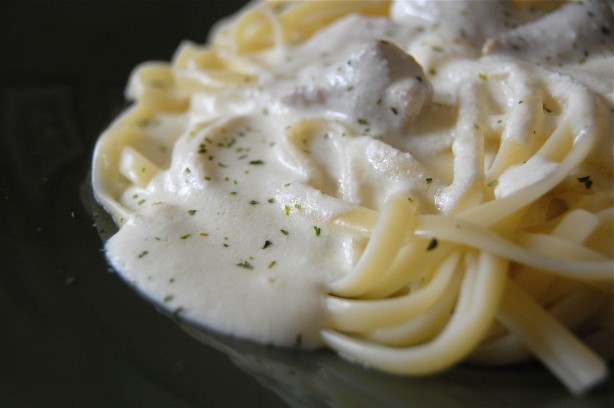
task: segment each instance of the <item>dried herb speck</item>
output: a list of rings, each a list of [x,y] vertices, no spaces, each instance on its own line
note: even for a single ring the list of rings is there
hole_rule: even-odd
[[[429,251],[434,250],[438,245],[438,241],[436,238],[432,238],[428,245],[426,250]]]
[[[577,178],[578,181],[584,184],[584,185],[586,189],[590,189],[592,186],[593,182],[590,178],[590,176],[583,176],[585,177],[581,177]]]
[[[248,262],[246,261],[244,261],[239,263],[236,265],[244,269],[253,270],[253,266]]]

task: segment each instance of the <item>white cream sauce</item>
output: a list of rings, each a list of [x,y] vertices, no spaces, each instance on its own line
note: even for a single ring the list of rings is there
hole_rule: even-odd
[[[498,146],[498,136],[482,147],[476,145],[475,131],[498,135],[523,96],[530,99],[533,64],[548,65],[546,49],[560,54],[564,42],[540,42],[541,21],[547,21],[552,33],[575,31],[585,47],[593,47],[582,63],[571,56],[548,67],[567,73],[582,72],[578,79],[599,92],[605,79],[611,79],[611,38],[603,27],[611,27],[611,12],[599,16],[598,29],[585,31],[580,23],[567,27],[567,21],[591,19],[586,11],[581,17],[575,4],[554,11],[552,16],[541,18],[543,11],[518,13],[505,2],[445,2],[395,1],[390,19],[349,16],[328,27],[303,44],[276,48],[249,58],[259,82],[234,89],[195,94],[188,114],[159,116],[144,128],[152,140],[166,141],[172,133],[178,137],[166,161],[170,163],[144,187],[128,187],[119,200],[132,214],[105,248],[113,266],[147,296],[189,320],[221,332],[275,345],[313,347],[321,345],[320,330],[327,325],[322,303],[326,283],[349,272],[361,244],[333,229],[331,219],[356,205],[379,209],[390,195],[401,192],[418,202],[423,213],[456,212],[481,199],[488,176],[482,169],[490,166]],[[529,182],[518,169],[503,178],[505,195]],[[522,51],[507,45],[520,36],[529,46]],[[476,89],[487,87],[490,100],[482,100]],[[556,118],[540,124],[545,133],[555,125]],[[507,125],[521,129],[532,125],[521,120]],[[607,47],[590,45],[606,36]],[[493,55],[480,57],[485,42]],[[559,21],[553,14],[574,15]],[[600,92],[611,101],[612,93]]]

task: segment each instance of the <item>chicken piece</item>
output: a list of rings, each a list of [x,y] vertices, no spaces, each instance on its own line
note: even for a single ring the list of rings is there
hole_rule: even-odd
[[[611,8],[606,1],[598,0],[568,3],[540,19],[518,27],[498,35],[486,41],[483,48],[483,54],[504,55],[542,65],[559,67],[570,64],[584,64],[588,58],[606,53],[611,56],[612,42],[612,30],[614,26],[614,16]]]
[[[420,65],[409,55],[392,43],[381,40],[374,40],[366,44],[347,59],[328,69],[317,83],[292,89],[282,100],[289,106],[305,108],[323,108],[329,116],[338,117],[359,128],[361,132],[379,137],[406,133],[411,126],[430,105],[433,90]]]

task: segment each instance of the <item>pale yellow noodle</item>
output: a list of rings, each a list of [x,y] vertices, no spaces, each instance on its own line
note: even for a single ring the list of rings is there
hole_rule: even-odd
[[[412,347],[402,348],[387,347],[352,338],[337,332],[329,330],[323,332],[324,339],[329,346],[349,356],[376,368],[395,373],[416,375],[437,372],[461,361],[479,342],[486,332],[496,313],[504,286],[507,267],[507,262],[482,251],[476,264],[467,268],[457,308],[446,326],[435,339],[427,343]]]
[[[607,372],[607,367],[604,361],[553,318],[537,304],[516,285],[510,281],[507,285],[506,291],[498,318],[513,332],[520,337],[525,345],[571,390],[575,393],[581,393],[590,387],[606,378]]]

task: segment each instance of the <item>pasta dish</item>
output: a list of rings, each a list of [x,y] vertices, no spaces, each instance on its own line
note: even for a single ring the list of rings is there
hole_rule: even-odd
[[[182,43],[170,62],[146,62],[135,68],[128,82],[127,97],[134,103],[103,132],[94,151],[92,180],[96,198],[113,217],[120,230],[106,243],[107,258],[120,275],[153,301],[196,325],[264,344],[311,349],[326,346],[361,364],[399,375],[428,375],[464,362],[495,367],[537,358],[574,394],[584,392],[607,378],[607,363],[614,354],[614,271],[613,142],[614,132],[613,13],[607,1],[566,2],[521,0],[473,1],[255,1],[214,27],[207,44]]]

